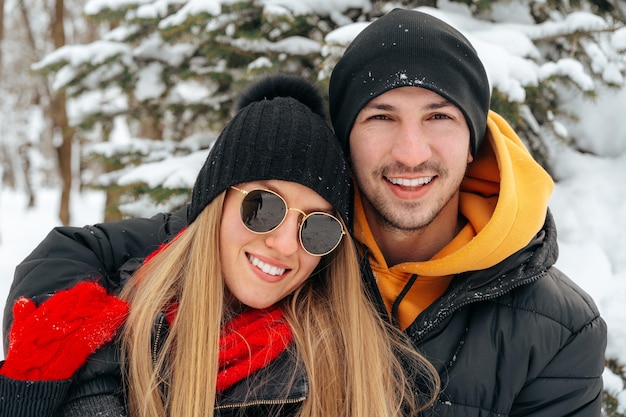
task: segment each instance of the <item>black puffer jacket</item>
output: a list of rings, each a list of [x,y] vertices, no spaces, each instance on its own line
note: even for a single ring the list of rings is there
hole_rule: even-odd
[[[529,245],[490,269],[456,276],[445,294],[420,315],[407,331],[418,347],[439,370],[444,388],[439,400],[426,415],[464,417],[521,416],[545,417],[570,416],[599,417],[602,386],[603,354],[606,342],[606,326],[589,296],[553,266],[557,256],[556,233],[552,218],[548,215],[545,226]],[[158,215],[151,219],[131,220],[85,228],[56,228],[16,270],[15,280],[8,297],[4,326],[5,338],[10,324],[9,307],[18,296],[32,297],[70,286],[88,277],[98,278],[114,293],[119,287],[119,267],[130,258],[146,256],[164,240],[176,234],[185,223],[184,210],[176,215]],[[116,391],[115,378],[103,378],[116,372],[116,360],[92,361],[78,380],[81,395]],[[387,314],[365,257],[363,263],[364,279],[382,314]],[[591,356],[599,360],[590,363],[584,356]]]
[[[74,286],[78,282],[88,279],[97,280],[112,293],[118,293],[123,285],[144,259],[164,242],[176,235],[186,223],[186,209],[172,215],[159,214],[151,219],[137,219],[78,228],[66,227],[55,228],[37,248],[16,268],[15,279],[10,291],[4,317],[4,336],[6,342],[11,324],[10,307],[17,298],[25,296],[41,302],[56,291]],[[0,376],[0,416],[9,415],[16,417],[39,417],[46,416],[73,417],[84,416],[97,411],[103,417],[127,417],[122,391],[118,347],[112,342],[97,351],[71,381],[54,381],[28,382],[11,380]],[[238,416],[258,417],[267,415],[294,416],[308,395],[308,380],[303,369],[297,366],[293,352],[287,349],[272,363],[223,392],[217,402],[216,415],[221,417]],[[167,327],[164,323],[155,324],[155,344],[164,337]],[[42,268],[49,269],[45,280],[41,279]]]
[[[569,416],[600,417],[604,349],[606,345],[606,325],[589,295],[553,266],[558,254],[555,225],[549,213],[544,227],[529,245],[490,269],[457,275],[444,295],[426,309],[406,331],[420,350],[437,368],[441,377],[443,390],[439,400],[426,415],[466,417],[519,416],[546,417]],[[366,259],[363,263],[364,276],[370,292],[378,302],[380,314],[388,315]]]
[[[114,392],[120,386],[112,378],[107,379],[108,383],[101,385],[99,393],[91,383],[92,391],[84,390],[82,396],[75,396],[69,401],[67,393],[72,381],[17,381],[0,376],[0,416],[15,417],[82,417],[95,414],[100,417],[128,417],[124,397],[120,392]],[[297,367],[294,354],[287,349],[266,367],[261,369],[220,394],[215,411],[215,417],[260,417],[269,415],[286,417],[295,415],[308,395],[308,381],[302,368]],[[117,363],[110,362],[108,366],[111,373],[116,374]]]

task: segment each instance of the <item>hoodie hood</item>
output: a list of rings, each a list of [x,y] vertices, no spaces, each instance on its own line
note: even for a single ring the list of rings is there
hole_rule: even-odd
[[[373,237],[365,218],[360,195],[356,193],[355,206],[355,236],[370,249],[372,268],[379,273],[385,271],[392,274],[416,274],[420,276],[440,277],[489,268],[526,246],[542,227],[545,221],[549,200],[554,187],[553,181],[549,175],[533,158],[520,139],[504,119],[495,112],[489,111],[485,140],[474,160],[470,165],[461,186],[460,211],[469,221],[452,241],[429,261],[404,263],[388,268],[385,260]]]

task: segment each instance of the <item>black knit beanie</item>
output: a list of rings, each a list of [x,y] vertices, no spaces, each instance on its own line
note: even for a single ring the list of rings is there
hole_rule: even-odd
[[[188,223],[192,223],[203,209],[219,194],[233,185],[245,182],[261,180],[281,180],[299,183],[313,190],[330,203],[348,225],[352,197],[348,170],[340,145],[328,124],[323,118],[323,101],[317,88],[303,78],[284,75],[272,75],[262,79],[247,89],[240,98],[237,106],[238,111],[222,132],[214,144],[196,180],[192,193],[192,199],[188,211]]]
[[[329,88],[330,114],[335,131],[345,151],[349,153],[349,135],[357,115],[366,103],[388,90],[405,86],[416,86],[430,90],[444,97],[462,111],[469,126],[472,154],[475,155],[485,135],[487,118],[490,102],[490,86],[485,69],[472,45],[461,33],[446,23],[430,15],[413,10],[396,9],[368,25],[350,44],[332,72]]]

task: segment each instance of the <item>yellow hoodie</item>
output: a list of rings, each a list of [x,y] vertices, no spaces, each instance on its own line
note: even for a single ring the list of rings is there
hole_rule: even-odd
[[[489,111],[485,141],[475,159],[470,165],[461,186],[459,209],[469,222],[452,241],[429,261],[402,263],[389,268],[376,242],[366,221],[360,194],[355,192],[355,237],[370,249],[370,263],[388,311],[413,274],[419,276],[399,305],[398,314],[400,327],[404,329],[410,325],[418,315],[445,291],[454,274],[489,268],[526,246],[541,228],[544,222],[549,200],[554,184],[547,172],[534,160],[519,138],[505,120],[495,112]]]

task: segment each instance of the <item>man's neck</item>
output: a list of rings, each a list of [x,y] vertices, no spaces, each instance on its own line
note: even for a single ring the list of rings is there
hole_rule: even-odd
[[[400,230],[383,223],[376,215],[366,210],[366,217],[370,228],[378,246],[384,257],[388,267],[407,262],[424,262],[429,260],[453,240],[466,221],[459,213],[458,204],[443,210],[430,224],[422,228],[410,231]]]

